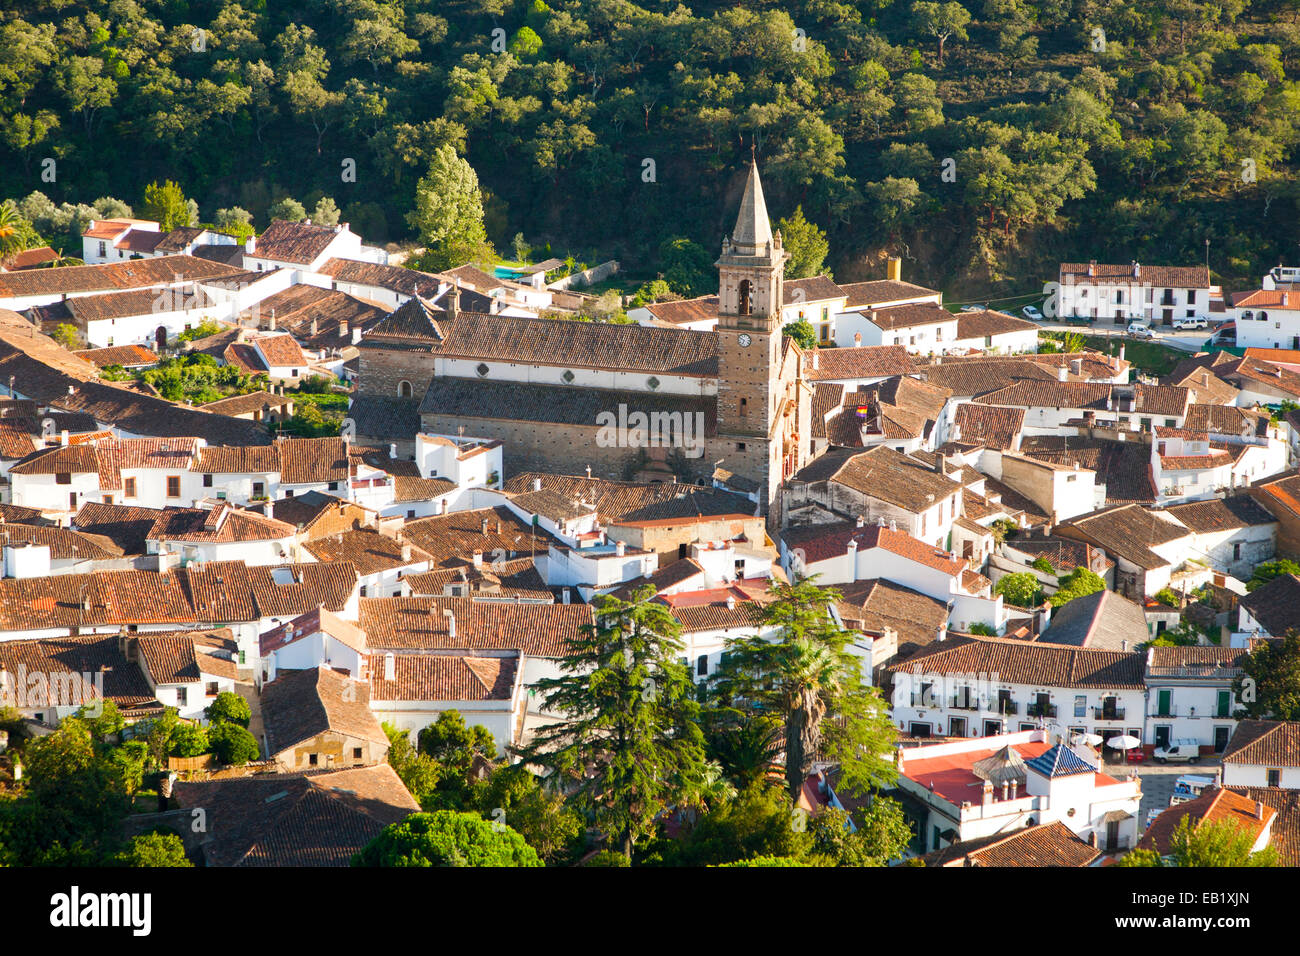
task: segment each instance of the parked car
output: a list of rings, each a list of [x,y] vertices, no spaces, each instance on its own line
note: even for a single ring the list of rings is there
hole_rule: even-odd
[[[969,304],[961,307],[961,312],[978,312],[987,310],[987,304]]]
[[[1206,343],[1207,350],[1214,347],[1235,347],[1236,343],[1236,332],[1235,323],[1229,322],[1219,327]]]
[[[1155,334],[1151,327],[1143,323],[1137,322],[1129,324],[1127,328],[1127,334],[1139,338],[1154,338]]]
[[[1152,754],[1157,763],[1166,763],[1170,761],[1180,762],[1184,761],[1194,764],[1200,761],[1200,746],[1197,740],[1189,738],[1173,740],[1168,747],[1157,747]]]
[[[1174,806],[1197,798],[1208,788],[1215,786],[1217,782],[1215,777],[1207,775],[1184,775],[1177,778],[1170,801],[1170,806]]]
[[[1197,317],[1186,317],[1173,320],[1172,324],[1174,329],[1206,329],[1208,325],[1207,321],[1203,318]]]
[[[1043,313],[1036,307],[1032,305],[1027,305],[1021,310],[1023,316],[1027,319],[1037,321],[1043,319]]]

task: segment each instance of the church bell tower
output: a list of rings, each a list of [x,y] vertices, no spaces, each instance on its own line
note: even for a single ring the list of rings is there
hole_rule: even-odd
[[[751,162],[735,230],[722,241],[722,254],[715,264],[719,271],[719,313],[717,326],[719,359],[717,446],[714,458],[723,460],[722,468],[757,482],[765,512],[775,496],[782,480],[783,441],[779,419],[782,399],[787,391],[781,377],[783,274],[788,254],[783,250],[781,234],[772,232],[756,161]]]

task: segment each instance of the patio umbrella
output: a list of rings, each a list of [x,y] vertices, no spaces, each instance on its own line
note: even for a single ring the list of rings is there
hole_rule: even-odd
[[[1075,736],[1076,743],[1081,743],[1088,746],[1093,747],[1099,746],[1103,742],[1103,738],[1099,735],[1090,733],[1086,733]]]
[[[1107,746],[1115,749],[1126,750],[1141,746],[1141,741],[1137,738],[1128,734],[1114,737],[1107,741]]]

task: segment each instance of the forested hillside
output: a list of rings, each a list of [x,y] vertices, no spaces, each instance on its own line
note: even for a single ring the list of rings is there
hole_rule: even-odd
[[[1300,4],[1293,0],[1143,0],[1121,3],[1061,0],[693,2],[582,0],[320,0],[294,4],[247,0],[8,0],[0,13],[0,196],[18,200],[38,189],[56,202],[89,203],[104,195],[136,204],[151,181],[175,180],[210,222],[217,207],[242,206],[262,228],[270,205],[288,194],[310,208],[327,195],[369,240],[408,239],[406,212],[439,146],[450,143],[472,163],[484,190],[488,238],[504,253],[516,234],[592,261],[618,256],[635,275],[654,275],[662,241],[685,235],[713,254],[738,200],[743,163],[756,149],[774,218],[802,211],[830,235],[830,266],[842,280],[880,275],[883,254],[903,254],[906,276],[972,295],[1031,290],[1063,259],[1132,257],[1151,262],[1203,262],[1207,237],[1213,272],[1232,285],[1297,254],[1295,152],[1300,95]]]

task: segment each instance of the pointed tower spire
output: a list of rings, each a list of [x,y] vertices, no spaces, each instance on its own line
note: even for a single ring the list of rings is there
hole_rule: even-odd
[[[772,232],[761,185],[756,159],[752,159],[736,225],[732,237],[733,243],[738,246],[747,247],[742,254],[763,255],[766,244],[772,241]]]

